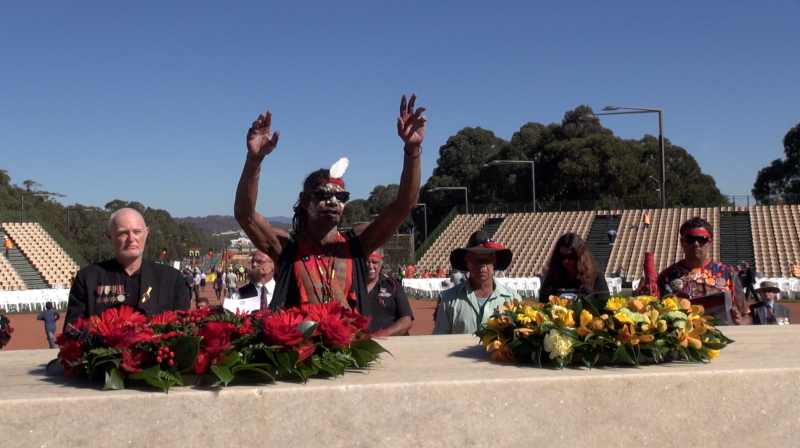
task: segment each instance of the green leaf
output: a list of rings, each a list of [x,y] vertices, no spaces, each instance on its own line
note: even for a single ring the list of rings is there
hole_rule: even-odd
[[[240,371],[252,371],[257,373],[261,375],[269,377],[271,381],[275,382],[275,377],[271,374],[265,370],[258,367],[247,365],[238,365],[231,369],[233,373]]]
[[[192,336],[180,338],[178,340],[171,348],[175,355],[174,361],[178,371],[185,372],[191,370],[196,362],[199,351],[199,344],[202,337]]]
[[[582,356],[582,360],[585,365],[591,369],[595,365],[599,358],[599,352],[595,351],[585,351]]]
[[[724,349],[727,345],[728,344],[709,342],[703,342],[703,346],[709,349],[715,350],[719,350]]]
[[[210,368],[223,384],[226,386],[234,379],[234,376],[230,370],[230,369],[223,367],[211,365]]]
[[[625,345],[619,345],[614,353],[618,356],[624,361],[630,364],[636,365],[634,364],[636,364],[629,353],[627,352],[626,347]]]
[[[351,347],[360,349],[368,352],[374,355],[377,355],[381,353],[387,353],[392,354],[389,352],[373,339],[363,339],[355,341],[351,344]]]
[[[319,324],[318,322],[315,322],[309,325],[308,322],[303,322],[300,324],[298,324],[298,327],[302,325],[303,324],[308,327],[300,331],[304,332],[303,333],[303,341],[305,341],[312,337],[317,328]]]
[[[279,366],[284,370],[291,373],[294,369],[300,354],[294,351],[288,352],[275,352],[275,358]]]
[[[230,369],[233,365],[237,363],[241,358],[240,354],[235,350],[228,350],[224,352],[223,351],[222,356],[224,357],[221,363],[220,362],[218,366]]]
[[[123,375],[117,367],[114,367],[106,370],[105,381],[104,385],[103,390],[124,390],[124,382]]]
[[[103,359],[99,360],[95,359],[94,363],[93,361],[94,366],[98,367],[105,364],[111,363],[115,365],[115,367],[118,367],[121,362],[121,358],[111,358],[109,359]]]
[[[160,365],[155,365],[147,369],[144,369],[140,371],[129,374],[128,376],[133,379],[140,379],[145,380],[148,378],[158,378],[160,369]]]

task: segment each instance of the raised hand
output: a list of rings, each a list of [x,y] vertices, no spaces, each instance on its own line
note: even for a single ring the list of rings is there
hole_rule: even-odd
[[[419,147],[424,139],[425,129],[425,125],[427,118],[421,115],[426,109],[424,106],[414,110],[417,95],[413,94],[408,102],[406,95],[403,95],[400,107],[400,115],[397,122],[398,134],[404,142],[407,147]]]
[[[265,114],[261,114],[256,121],[253,122],[252,127],[248,130],[247,139],[247,144],[248,154],[250,155],[263,157],[269,154],[274,150],[278,143],[279,135],[278,131],[271,133],[271,121],[272,115],[269,109]]]

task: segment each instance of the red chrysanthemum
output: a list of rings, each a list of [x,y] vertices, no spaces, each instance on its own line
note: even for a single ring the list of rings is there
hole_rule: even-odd
[[[147,359],[147,355],[144,351],[138,350],[126,350],[122,352],[122,360],[119,366],[124,370],[130,373],[141,371],[141,366],[143,362]]]
[[[150,323],[151,325],[166,324],[179,321],[179,316],[175,312],[168,310],[158,315],[154,316]]]

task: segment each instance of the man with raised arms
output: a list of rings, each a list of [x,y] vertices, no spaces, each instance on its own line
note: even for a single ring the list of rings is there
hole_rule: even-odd
[[[271,131],[271,112],[260,115],[249,130],[247,136],[247,157],[236,195],[235,206],[235,217],[255,246],[277,262],[276,286],[269,308],[338,301],[352,308],[357,308],[362,315],[370,315],[367,285],[367,257],[391,238],[402,222],[416,206],[419,190],[421,145],[424,138],[426,118],[422,114],[426,108],[415,108],[416,93],[408,100],[403,96],[397,121],[398,134],[404,142],[403,169],[397,198],[379,214],[373,222],[360,225],[343,234],[339,233],[338,225],[349,195],[341,179],[348,160],[342,159],[330,169],[320,169],[307,176],[294,209],[293,234],[272,227],[263,216],[255,211],[262,162],[277,146],[280,133]]]

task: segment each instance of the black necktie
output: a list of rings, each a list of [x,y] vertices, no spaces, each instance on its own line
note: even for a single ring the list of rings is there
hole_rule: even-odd
[[[262,285],[260,295],[261,305],[261,309],[265,309],[267,308],[268,300],[268,291],[266,285]]]

